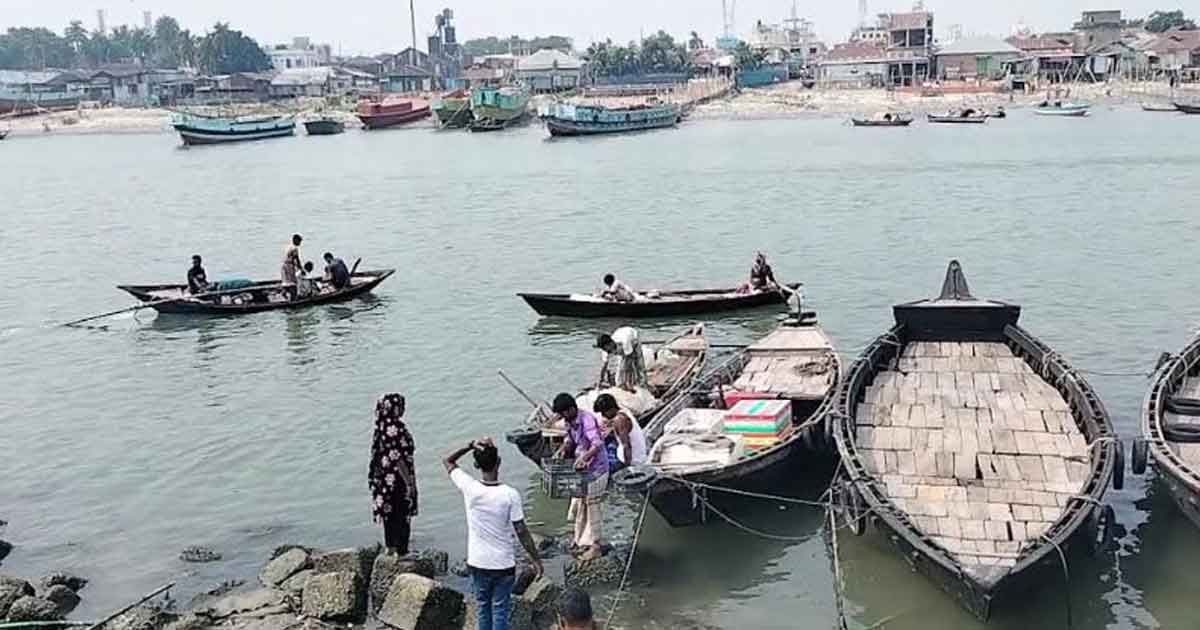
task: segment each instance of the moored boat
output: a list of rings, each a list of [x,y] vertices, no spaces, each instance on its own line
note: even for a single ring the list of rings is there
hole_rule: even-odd
[[[419,99],[389,96],[381,100],[363,100],[358,104],[357,115],[365,129],[371,130],[382,129],[414,122],[430,116],[432,112],[428,102]]]
[[[326,116],[318,118],[304,121],[305,128],[308,135],[336,135],[345,132],[345,124],[341,120]]]
[[[471,97],[469,91],[460,89],[440,96],[433,102],[431,106],[440,126],[446,129],[455,129],[465,127],[471,123],[473,119],[471,108]]]
[[[345,301],[368,293],[395,272],[391,269],[353,272],[349,286],[338,290],[326,285],[313,295],[292,300],[288,297],[279,279],[231,283],[237,285],[226,288],[220,283],[206,294],[190,295],[185,284],[135,285],[119,285],[117,288],[132,295],[161,313],[176,314],[228,315],[252,313],[271,310],[300,308],[315,305]]]
[[[505,128],[522,120],[527,116],[531,92],[526,86],[507,86],[503,87],[480,87],[471,92],[471,109],[474,120],[470,125],[471,131],[491,131]]]
[[[1154,373],[1141,413],[1141,438],[1135,441],[1131,453],[1132,471],[1137,474],[1144,473],[1148,462],[1153,462],[1158,483],[1165,487],[1180,510],[1193,524],[1200,528],[1200,335],[1175,355],[1164,355]]]
[[[637,293],[634,302],[615,301],[588,294],[563,294],[519,293],[520,297],[540,315],[588,318],[640,318],[688,316],[759,307],[786,302],[787,296],[781,290],[768,290],[744,292],[734,288]],[[800,283],[786,285],[795,291]]]
[[[851,118],[852,125],[856,127],[905,127],[911,125],[913,118],[909,115],[887,112],[868,118]]]
[[[632,132],[672,127],[682,122],[683,112],[679,106],[671,103],[650,103],[643,105],[613,108],[558,102],[550,105],[540,114],[551,136],[580,136]]]
[[[1186,104],[1175,101],[1174,105],[1177,110],[1185,114],[1196,115],[1200,114],[1200,105],[1192,104]]]
[[[927,121],[931,123],[948,124],[984,124],[990,116],[985,113],[980,113],[973,109],[968,108],[957,112],[953,112],[942,115],[927,114]]]
[[[0,140],[4,140],[9,134],[11,130],[0,130]]]
[[[172,117],[172,126],[179,134],[185,145],[203,145],[250,141],[291,136],[295,130],[295,117],[281,115],[269,116],[235,117],[208,117],[191,114],[177,113]]]
[[[68,110],[77,108],[82,100],[80,95],[52,92],[46,93],[0,88],[0,114],[15,116],[44,112],[51,112]]]
[[[1048,580],[1056,586],[1063,580],[1060,553],[1079,541],[1097,549],[1110,543],[1114,525],[1112,508],[1101,503],[1109,483],[1121,488],[1123,458],[1107,411],[1082,374],[1040,340],[1019,326],[1020,306],[972,297],[957,260],[950,263],[940,297],[894,306],[895,326],[872,343],[850,368],[840,394],[834,426],[845,474],[834,486],[835,503],[852,532],[862,533],[868,514],[909,562],[978,617],[987,619],[994,606]]]
[[[1082,117],[1089,115],[1090,105],[1082,103],[1074,103],[1050,102],[1044,101],[1033,110],[1036,115],[1047,116]]]
[[[776,330],[736,354],[714,370],[701,377],[694,386],[660,412],[646,430],[646,438],[652,445],[647,464],[616,472],[612,481],[619,487],[645,494],[657,511],[674,527],[693,526],[726,516],[736,496],[721,489],[778,493],[778,486],[795,487],[794,464],[801,463],[810,471],[819,471],[827,479],[836,458],[829,422],[842,368],[830,340],[811,312],[789,318]]]
[[[1168,103],[1146,102],[1141,104],[1141,110],[1148,112],[1178,112],[1179,110],[1174,103]]]
[[[654,421],[660,411],[681,393],[691,388],[704,363],[708,349],[708,343],[701,325],[696,325],[652,351],[645,345],[648,388],[631,392],[605,383],[583,390],[576,398],[580,409],[591,411],[597,396],[606,393],[613,395],[620,406],[634,415],[644,430]],[[540,466],[544,458],[549,458],[562,443],[565,433],[564,422],[543,405],[533,410],[520,427],[506,434],[506,439],[518,447],[521,453]]]

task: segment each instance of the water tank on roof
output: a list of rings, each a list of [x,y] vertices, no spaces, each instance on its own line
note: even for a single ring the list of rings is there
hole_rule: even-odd
[[[444,29],[444,44],[456,44],[456,31],[455,27],[447,25]]]

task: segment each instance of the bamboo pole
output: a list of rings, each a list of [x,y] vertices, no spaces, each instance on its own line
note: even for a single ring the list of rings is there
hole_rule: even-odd
[[[174,586],[176,582],[172,581],[156,589],[135,602],[130,604],[105,618],[105,619],[90,626],[86,630],[97,630],[113,620],[139,605],[168,590]]]

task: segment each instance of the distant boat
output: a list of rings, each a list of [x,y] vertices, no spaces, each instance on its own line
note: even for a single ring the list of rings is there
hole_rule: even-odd
[[[889,112],[870,118],[850,118],[854,127],[905,127],[910,125],[914,121],[911,116],[900,114],[894,114]]]
[[[208,117],[191,114],[180,113],[173,116],[172,125],[180,135],[185,145],[203,145],[260,140],[294,135],[295,121],[293,116],[276,115],[253,117]]]
[[[340,120],[327,116],[305,121],[304,123],[307,134],[311,136],[320,135],[336,135],[345,132],[345,124]]]
[[[1179,103],[1177,102],[1173,104],[1177,110],[1183,113],[1188,114],[1195,115],[1200,114],[1200,105],[1194,105]]]
[[[81,96],[55,92],[42,93],[0,88],[0,114],[22,115],[34,113],[41,111],[57,111],[73,109],[77,108],[81,100]]]
[[[1087,115],[1091,106],[1083,103],[1057,103],[1042,102],[1034,111],[1035,115],[1050,116],[1083,117]]]
[[[432,109],[438,119],[439,125],[443,128],[462,128],[470,124],[473,118],[470,94],[467,90],[460,89],[441,96],[432,104]]]
[[[1142,103],[1141,110],[1149,112],[1177,112],[1180,110],[1172,103]]]
[[[972,109],[967,109],[957,113],[953,113],[945,115],[939,115],[927,114],[927,120],[931,123],[956,124],[985,124],[989,116],[985,114],[978,114]]]
[[[11,130],[0,130],[0,140],[4,140],[9,134]]]
[[[610,108],[599,106],[578,105],[560,102],[552,104],[541,116],[552,136],[580,136],[629,132],[673,127],[682,121],[683,113],[678,105],[666,103],[654,103],[630,107]]]
[[[427,101],[420,99],[398,97],[390,96],[380,101],[372,100],[361,101],[358,106],[357,115],[367,130],[381,129],[409,123],[431,116],[431,108]]]
[[[471,125],[471,131],[489,131],[502,129],[525,118],[528,112],[528,106],[531,96],[530,90],[523,86],[507,86],[503,87],[484,87],[473,90],[471,94],[471,109],[474,121]]]

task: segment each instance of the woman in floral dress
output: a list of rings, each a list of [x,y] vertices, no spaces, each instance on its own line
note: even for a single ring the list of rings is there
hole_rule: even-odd
[[[414,443],[411,435],[402,419],[405,409],[405,400],[403,396],[394,393],[382,396],[377,403],[369,473],[369,485],[372,495],[374,519],[383,524],[385,544],[389,552],[395,555],[405,555],[409,553],[410,524],[411,518],[417,515],[417,489],[413,456],[414,452]]]

